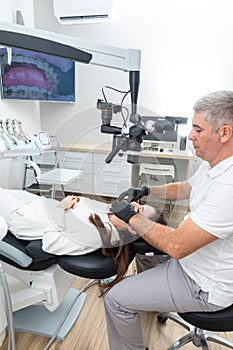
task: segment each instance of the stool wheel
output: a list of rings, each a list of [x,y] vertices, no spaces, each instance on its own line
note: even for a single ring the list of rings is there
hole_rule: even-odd
[[[197,347],[201,347],[202,345],[200,340],[199,339],[195,339],[192,341],[193,345],[195,345]]]
[[[158,315],[157,317],[157,321],[161,324],[165,324],[168,318],[164,316]]]

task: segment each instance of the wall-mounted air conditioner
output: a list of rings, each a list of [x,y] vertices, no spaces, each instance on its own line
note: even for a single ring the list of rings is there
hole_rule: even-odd
[[[110,13],[112,8],[112,0],[53,0],[53,6],[54,14],[58,21],[62,24],[69,24],[90,23],[98,23],[108,21],[110,17]]]

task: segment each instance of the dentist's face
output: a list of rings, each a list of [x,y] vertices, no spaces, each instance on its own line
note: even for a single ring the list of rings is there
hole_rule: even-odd
[[[192,129],[189,135],[189,140],[191,140],[195,151],[197,156],[204,160],[209,162],[212,167],[216,164],[215,160],[216,160],[221,149],[221,145],[219,132],[215,132],[210,125],[205,120],[204,113],[195,113],[193,118],[192,125]]]

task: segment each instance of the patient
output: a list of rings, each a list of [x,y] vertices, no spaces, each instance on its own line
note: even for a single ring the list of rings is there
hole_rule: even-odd
[[[84,197],[79,197],[71,195],[64,198],[60,202],[51,198],[41,197],[25,191],[17,190],[11,190],[0,188],[0,215],[6,220],[9,230],[19,239],[31,240],[42,239],[42,249],[49,253],[59,255],[81,255],[89,253],[101,248],[104,255],[111,256],[118,260],[118,271],[114,284],[121,279],[127,270],[130,260],[129,243],[135,239],[135,234],[132,235],[130,226],[108,211],[111,205]],[[152,220],[165,224],[160,212],[157,212],[156,209],[147,205],[143,206],[135,204],[140,212]]]

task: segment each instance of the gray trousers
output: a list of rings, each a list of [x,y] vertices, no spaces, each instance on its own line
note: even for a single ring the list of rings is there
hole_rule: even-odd
[[[109,291],[104,298],[108,336],[110,350],[145,350],[145,345],[142,336],[140,317],[140,312],[150,311],[163,312],[211,311],[221,310],[221,307],[208,303],[208,293],[203,292],[200,288],[183,270],[180,265],[178,260],[170,258],[166,261],[158,264],[156,256],[150,258],[141,256],[139,264],[140,268],[145,269],[148,265],[149,269],[134,275],[126,277]],[[152,268],[150,266],[158,265]]]

